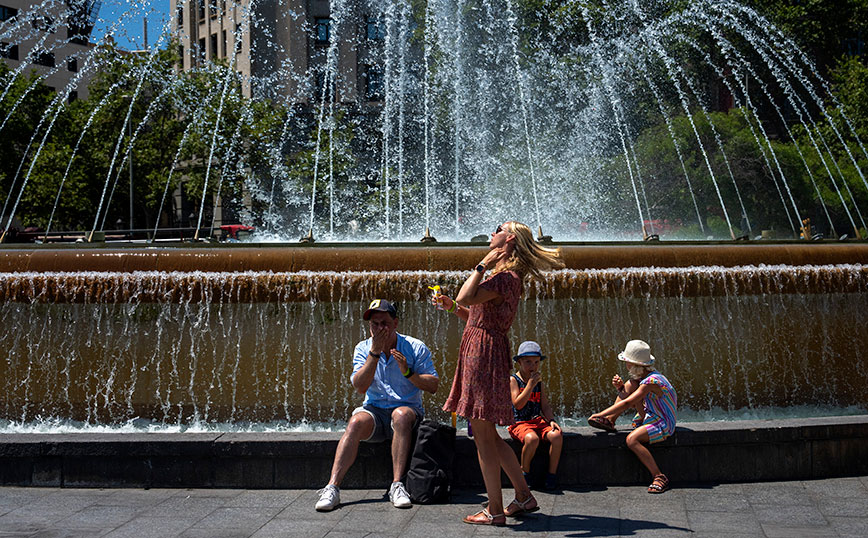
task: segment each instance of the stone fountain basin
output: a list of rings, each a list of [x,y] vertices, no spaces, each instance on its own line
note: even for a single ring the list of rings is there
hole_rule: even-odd
[[[468,243],[438,244],[434,246],[392,243],[335,243],[310,246],[279,244],[225,244],[203,243],[151,246],[133,243],[121,247],[113,244],[0,246],[0,272],[93,271],[195,271],[218,272],[259,271],[289,272],[308,271],[435,271],[470,270],[484,256],[488,246]],[[562,250],[567,269],[597,269],[631,267],[681,267],[698,266],[789,265],[868,264],[868,242],[822,242],[783,241],[735,243],[731,242],[577,243],[557,244]]]
[[[212,433],[72,434],[16,434],[0,436],[0,486],[85,487],[273,488],[282,489],[319,488],[326,484],[340,433]],[[686,423],[679,426],[675,436],[651,448],[658,463],[675,484],[814,479],[841,476],[856,476],[868,474],[868,415],[855,416],[730,422]],[[559,476],[562,487],[578,487],[632,484],[647,485],[650,479],[633,454],[623,446],[627,431],[610,434],[582,427],[566,430]],[[362,445],[358,459],[345,478],[343,488],[387,488],[391,475],[388,443]],[[460,431],[456,442],[453,485],[457,487],[483,487],[473,441]],[[546,466],[545,451],[540,451],[532,468],[532,481],[541,479]],[[519,444],[509,441],[518,454]]]

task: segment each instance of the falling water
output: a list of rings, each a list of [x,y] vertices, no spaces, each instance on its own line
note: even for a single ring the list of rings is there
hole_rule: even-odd
[[[358,401],[347,381],[355,342],[368,337],[360,316],[368,297],[389,296],[399,304],[400,331],[422,338],[432,350],[444,387],[451,383],[462,326],[456,317],[429,308],[426,286],[436,281],[453,294],[467,275],[463,272],[233,273],[0,273],[0,309],[6,322],[1,334],[0,418],[22,422],[51,418],[118,424],[138,417],[168,424],[260,421],[341,421]],[[618,370],[617,352],[630,338],[643,338],[650,342],[661,369],[676,384],[682,406],[697,413],[717,409],[733,413],[770,406],[868,406],[862,388],[850,373],[868,367],[867,360],[852,350],[864,347],[865,308],[868,269],[858,265],[842,265],[558,271],[529,287],[510,334],[513,345],[527,338],[539,341],[549,358],[543,371],[557,415],[578,418],[607,403],[610,376]],[[427,407],[437,416],[447,390],[427,399]]]

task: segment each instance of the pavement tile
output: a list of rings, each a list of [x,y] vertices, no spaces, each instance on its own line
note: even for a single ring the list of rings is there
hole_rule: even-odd
[[[308,490],[257,490],[255,491],[245,491],[227,501],[226,506],[243,507],[278,507],[283,508],[307,494]],[[315,502],[315,497],[313,501],[310,505],[311,508]]]
[[[699,492],[695,492],[690,498],[685,500],[686,505],[689,510],[719,512],[733,512],[750,510],[751,506],[744,494],[724,493],[703,494]]]
[[[341,531],[357,531],[376,532],[385,529],[396,530],[400,530],[407,525],[414,516],[414,512],[420,510],[417,506],[409,509],[399,509],[389,506],[390,510],[373,512],[355,509],[353,513],[337,522],[332,530]]]
[[[821,512],[815,506],[792,506],[776,504],[753,504],[753,511],[758,522],[765,524],[773,524],[796,527],[827,527],[828,523]]]
[[[830,526],[824,527],[818,527],[814,526],[802,527],[790,525],[774,524],[769,524],[763,523],[762,526],[764,533],[767,538],[807,538],[833,536],[838,536],[838,532]]]
[[[313,538],[326,536],[333,526],[333,522],[329,521],[327,517],[319,520],[304,520],[274,519],[270,521],[250,536],[256,538],[274,538],[297,537]]]
[[[182,513],[185,518],[199,520],[223,505],[223,499],[213,497],[173,496],[156,505],[151,506],[141,512],[142,516],[147,517],[172,517]]]
[[[192,519],[186,519],[179,517],[177,513],[175,517],[137,517],[123,525],[106,534],[104,538],[166,538],[180,535],[196,522]]]
[[[754,516],[750,513],[742,511],[736,512],[717,512],[699,511],[687,510],[689,527],[695,531],[700,532],[735,534],[741,533],[759,535],[762,531],[760,525]]]
[[[854,537],[856,536],[863,538],[868,535],[868,517],[843,517],[833,516],[827,518],[831,526],[842,536]]]
[[[247,538],[251,535],[251,531],[247,529],[224,528],[220,529],[204,529],[192,528],[183,532],[180,536],[180,538]]]
[[[800,481],[791,483],[770,483],[752,484],[751,487],[745,489],[745,495],[748,501],[752,504],[764,504],[797,505],[804,506],[811,505],[814,501]]]
[[[120,489],[114,491],[111,495],[107,495],[95,500],[95,504],[101,505],[118,506],[133,506],[141,509],[161,503],[176,494],[177,490],[152,489],[148,490],[140,489]]]
[[[863,497],[868,496],[868,487],[862,482],[860,478],[842,478],[804,481],[802,483],[806,490],[818,498],[841,497]]]
[[[90,538],[102,536],[105,532],[101,529],[94,528],[88,529],[75,529],[53,528],[49,528],[41,530],[34,534],[22,534],[18,535],[12,534],[10,535],[0,532],[0,537],[5,538],[9,536],[25,536],[36,538]]]
[[[221,498],[223,499],[234,498],[245,492],[245,490],[237,489],[222,489],[218,488],[210,489],[200,489],[186,488],[188,489],[175,490],[175,494],[172,496],[185,497],[189,497],[193,498],[197,497],[208,498]]]
[[[863,496],[852,498],[824,498],[816,501],[816,506],[821,513],[827,516],[845,516],[862,515],[868,513],[868,497]]]
[[[259,529],[269,521],[281,510],[278,507],[260,508],[219,507],[194,525],[192,529],[247,529],[249,534]]]
[[[107,506],[91,505],[57,522],[56,526],[60,528],[87,528],[92,527],[113,529],[133,519],[138,514],[138,509],[134,507],[122,506]]]
[[[12,528],[13,525],[21,524],[26,525],[30,523],[41,526],[48,526],[59,520],[69,516],[71,512],[63,511],[59,513],[38,508],[36,509],[27,506],[10,511],[0,517],[0,529]]]

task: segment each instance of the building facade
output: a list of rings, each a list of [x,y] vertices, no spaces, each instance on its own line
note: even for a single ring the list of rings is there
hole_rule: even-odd
[[[27,72],[34,71],[44,78],[45,84],[55,91],[67,91],[69,101],[88,96],[87,77],[83,77],[75,88],[70,87],[70,83],[79,72],[92,45],[89,40],[101,3],[93,0],[65,0],[47,8],[39,3],[28,0],[0,0],[0,58],[14,70],[25,64]]]
[[[211,61],[231,62],[234,54],[235,68],[242,78],[245,96],[270,98],[298,104],[307,104],[321,96],[325,89],[327,56],[334,34],[330,2],[326,0],[229,0],[170,0],[174,35],[178,41],[181,70],[193,69]],[[378,104],[382,99],[383,70],[376,53],[382,46],[385,32],[379,16],[363,1],[355,3],[349,3],[342,14],[339,40],[337,44],[335,98],[340,103]]]

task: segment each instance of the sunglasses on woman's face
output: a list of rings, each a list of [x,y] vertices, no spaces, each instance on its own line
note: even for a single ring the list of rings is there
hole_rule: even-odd
[[[502,225],[498,225],[498,226],[495,231],[495,235],[500,233],[504,230]]]

